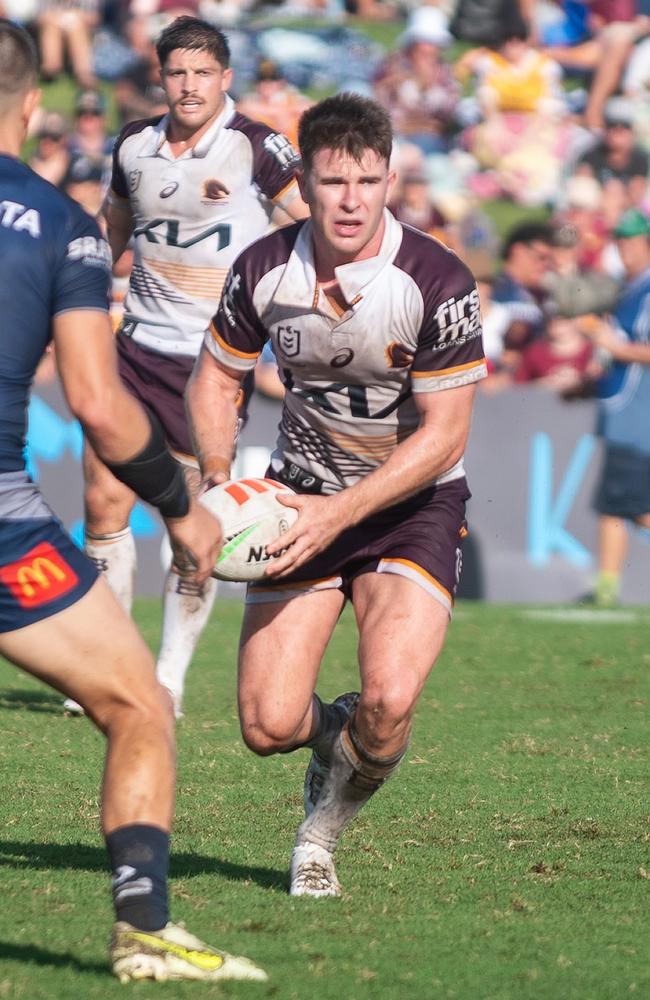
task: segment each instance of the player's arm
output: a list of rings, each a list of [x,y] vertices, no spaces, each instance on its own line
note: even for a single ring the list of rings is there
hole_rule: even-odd
[[[303,201],[296,182],[295,189],[295,194],[292,195],[290,190],[287,198],[283,199],[282,204],[276,204],[272,213],[271,220],[278,227],[284,225],[289,224],[293,221],[299,221],[308,217],[310,213],[307,204]]]
[[[234,452],[238,420],[237,403],[244,374],[225,367],[203,346],[186,390],[186,407],[195,450],[204,482],[219,483],[229,479]]]
[[[615,360],[627,364],[638,363],[650,366],[650,343],[632,342],[618,336],[614,328],[603,319],[590,326],[582,328],[582,333],[596,345],[602,348]]]
[[[414,433],[398,445],[386,462],[355,484],[330,497],[292,496],[286,498],[287,505],[299,508],[299,519],[275,544],[267,546],[269,553],[278,552],[287,547],[287,552],[273,561],[267,570],[269,577],[280,577],[292,571],[324,549],[345,529],[353,526],[373,514],[402,501],[423,489],[425,485],[454,466],[463,455],[470,427],[473,401],[476,389],[475,383],[441,391],[413,394],[421,417],[419,427]]]
[[[193,502],[187,492],[182,471],[167,450],[161,428],[126,390],[118,374],[114,338],[108,314],[97,309],[68,309],[53,318],[53,334],[59,370],[69,408],[79,420],[95,451],[117,477],[145,500],[158,508],[166,523],[172,543],[176,568],[200,584],[206,580],[214,567],[221,546],[221,536],[218,523],[207,510]]]
[[[103,204],[102,213],[106,222],[108,239],[114,263],[118,261],[126,248],[132,235],[134,227],[134,221],[129,201],[110,190]]]

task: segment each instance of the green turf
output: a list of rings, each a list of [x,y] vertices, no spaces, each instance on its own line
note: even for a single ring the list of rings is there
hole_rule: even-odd
[[[458,998],[462,1000],[603,1000],[650,996],[648,945],[650,884],[647,719],[650,694],[649,609],[628,609],[621,620],[591,615],[576,622],[526,616],[526,609],[464,604],[458,610],[444,655],[421,697],[412,744],[398,776],[380,792],[343,839],[337,868],[346,893],[342,900],[292,901],[287,894],[287,861],[301,812],[301,788],[306,752],[260,760],[242,746],[236,721],[234,663],[240,607],[231,601],[218,606],[191,672],[185,719],[179,726],[180,776],[171,888],[174,915],[207,940],[253,957],[270,971],[270,983],[122,987],[107,976],[105,945],[110,919],[105,857],[98,831],[97,788],[103,745],[86,720],[62,718],[59,697],[3,663],[0,667],[0,885],[0,998],[111,998],[130,990],[139,997],[255,997],[282,1000],[344,1000]],[[355,629],[346,614],[331,645],[319,689],[328,698],[354,685]],[[142,601],[136,612],[148,640],[157,641],[158,602]]]

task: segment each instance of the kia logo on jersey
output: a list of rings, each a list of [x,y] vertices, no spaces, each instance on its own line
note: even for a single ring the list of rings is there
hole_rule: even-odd
[[[170,197],[178,190],[179,186],[179,181],[173,181],[165,186],[160,192],[160,198],[166,199]]]

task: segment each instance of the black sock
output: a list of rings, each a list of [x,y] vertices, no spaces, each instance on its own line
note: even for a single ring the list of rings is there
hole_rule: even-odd
[[[113,879],[112,883],[113,899],[117,920],[124,921],[141,930],[152,931],[161,929],[168,921],[167,879],[169,866],[169,834],[160,828],[142,824],[134,824],[118,828],[106,837]]]
[[[323,758],[328,760],[332,745],[348,718],[348,714],[342,706],[322,702],[318,695],[313,695],[319,710],[319,720],[312,735],[305,745],[313,749]]]

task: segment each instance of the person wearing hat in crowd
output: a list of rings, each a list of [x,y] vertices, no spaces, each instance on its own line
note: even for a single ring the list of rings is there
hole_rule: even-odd
[[[425,155],[446,151],[448,147],[446,135],[453,120],[461,91],[453,77],[450,66],[441,60],[441,53],[453,42],[445,16],[438,7],[424,6],[414,10],[410,16],[398,51],[388,56],[380,65],[373,84],[374,97],[392,116],[396,137],[417,145]]]
[[[601,139],[579,160],[575,173],[579,176],[593,176],[600,184],[604,193],[603,209],[608,220],[613,226],[624,209],[639,205],[647,191],[650,159],[647,153],[637,144],[633,129],[633,110],[629,100],[618,97],[610,99],[605,108],[605,131]]]
[[[626,281],[610,318],[596,323],[585,332],[610,362],[598,384],[598,432],[603,441],[603,458],[594,504],[599,520],[598,551],[598,574],[590,601],[601,607],[613,606],[619,600],[622,576],[629,544],[628,523],[650,528],[650,435],[648,431],[648,415],[650,411],[650,217],[637,209],[629,209],[621,218],[614,232],[625,273]]]
[[[52,111],[44,114],[36,133],[37,143],[36,149],[29,160],[29,165],[40,177],[56,186],[60,185],[66,173],[70,160],[70,153],[67,141],[69,133],[69,126],[64,117],[57,112]]]
[[[314,103],[285,79],[278,64],[269,59],[261,59],[258,65],[254,90],[244,95],[237,106],[240,113],[250,118],[264,123],[277,132],[284,134],[295,145],[297,141],[298,122],[302,113]]]

